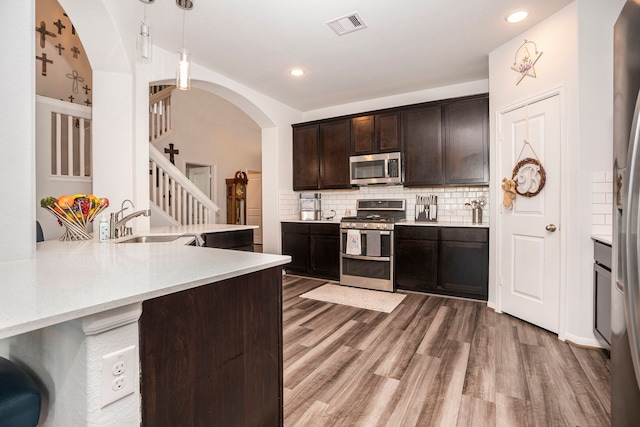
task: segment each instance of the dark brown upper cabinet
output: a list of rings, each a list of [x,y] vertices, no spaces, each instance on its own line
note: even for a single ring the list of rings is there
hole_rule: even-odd
[[[488,99],[487,97],[452,102],[445,105],[444,123],[445,171],[445,185],[485,184],[489,182],[489,137],[488,126],[489,112]]]
[[[444,184],[442,140],[442,107],[437,105],[412,108],[402,112],[404,154],[405,186],[431,186]]]
[[[484,94],[401,107],[358,115],[346,116],[293,125],[293,189],[297,191],[323,189],[350,189],[349,156],[397,151],[402,150],[404,166],[404,186],[411,187],[432,186],[487,185],[489,181],[489,106],[488,95]]]
[[[489,170],[488,95],[480,95],[426,104],[405,109],[402,114],[403,132],[403,147],[405,174],[404,186],[475,185],[484,185],[489,183]]]
[[[313,125],[305,125],[293,128],[293,189],[298,190],[319,189],[319,126],[315,124]]]
[[[350,130],[350,121],[347,119],[343,119],[320,124],[320,189],[333,189],[346,188],[350,187],[349,164]]]
[[[357,117],[351,119],[351,155],[359,155],[398,151],[401,149],[400,142],[400,115],[399,111],[388,112]]]
[[[350,136],[350,119],[342,119],[315,124],[293,126],[293,190],[304,190],[327,189],[350,188],[349,166]]]

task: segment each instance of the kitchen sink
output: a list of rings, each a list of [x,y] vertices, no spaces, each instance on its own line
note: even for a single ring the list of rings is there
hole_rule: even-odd
[[[142,236],[138,236],[128,239],[117,242],[120,243],[144,243],[165,242],[170,242],[175,240],[181,237],[180,235],[144,235]]]

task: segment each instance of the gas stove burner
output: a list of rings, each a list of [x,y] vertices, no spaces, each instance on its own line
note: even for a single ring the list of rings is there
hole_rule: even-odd
[[[397,222],[402,219],[381,216],[379,215],[367,215],[365,216],[359,216],[343,217],[341,221],[349,221],[370,222]]]
[[[395,222],[405,221],[405,201],[401,199],[396,199],[392,200],[357,200],[357,216],[342,217],[341,224],[341,228],[377,229],[392,230]]]

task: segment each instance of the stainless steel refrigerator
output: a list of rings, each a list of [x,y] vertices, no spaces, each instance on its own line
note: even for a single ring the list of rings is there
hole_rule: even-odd
[[[611,354],[612,426],[640,426],[640,300],[639,263],[638,256],[640,252],[638,233],[640,218],[640,99],[639,95],[640,87],[640,4],[636,1],[628,0],[614,26],[614,168],[615,177],[614,188],[613,279],[611,294],[611,327],[612,331]]]

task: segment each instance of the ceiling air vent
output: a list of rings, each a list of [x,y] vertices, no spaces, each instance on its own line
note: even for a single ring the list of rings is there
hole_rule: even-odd
[[[354,12],[345,16],[332,20],[327,22],[327,25],[339,36],[349,33],[367,28],[366,24],[362,20],[358,14]]]

